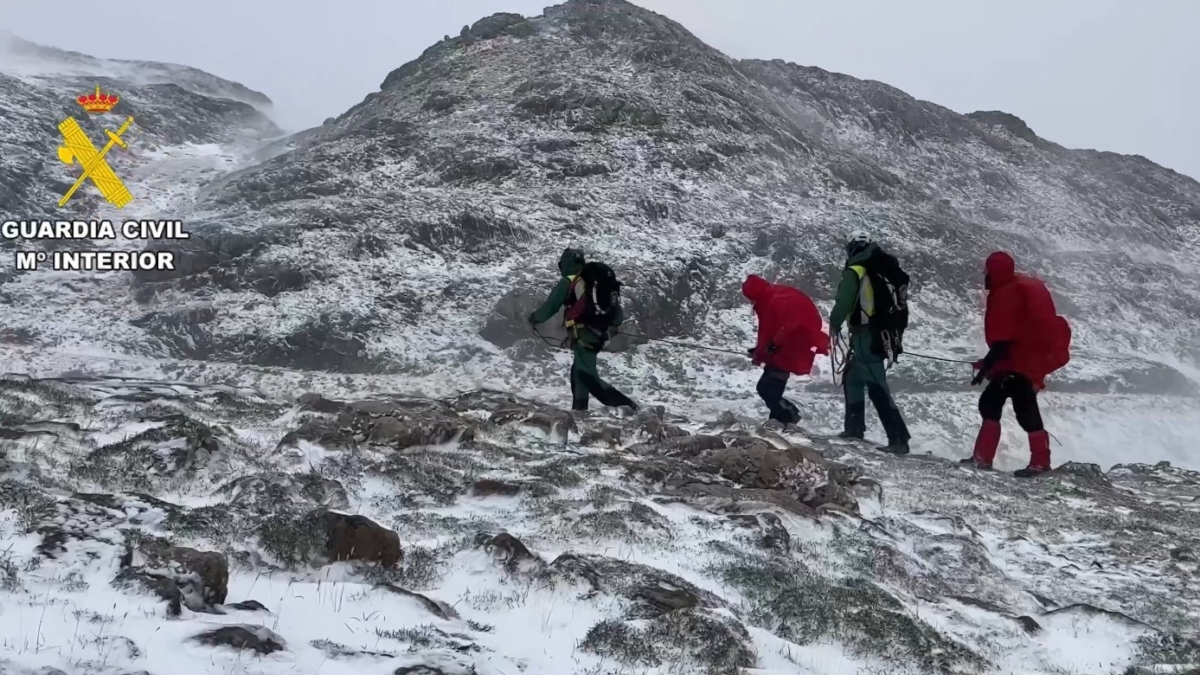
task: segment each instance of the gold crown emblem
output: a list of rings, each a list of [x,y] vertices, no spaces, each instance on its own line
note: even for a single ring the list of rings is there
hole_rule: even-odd
[[[102,93],[98,84],[94,93],[91,93],[77,97],[77,101],[84,109],[87,113],[108,113],[113,109],[120,99],[116,96]]]

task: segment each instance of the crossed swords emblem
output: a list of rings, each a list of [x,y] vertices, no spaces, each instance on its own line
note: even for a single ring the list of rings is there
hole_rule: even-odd
[[[103,149],[97,151],[95,146],[72,116],[57,125],[66,143],[58,148],[58,158],[67,165],[77,163],[83,168],[83,172],[70,189],[58,202],[58,207],[62,208],[89,177],[108,202],[120,209],[133,200],[133,196],[107,162],[106,156],[115,144],[128,149],[127,144],[121,137],[129,128],[133,122],[133,117],[128,117],[116,132],[105,130],[109,139]]]

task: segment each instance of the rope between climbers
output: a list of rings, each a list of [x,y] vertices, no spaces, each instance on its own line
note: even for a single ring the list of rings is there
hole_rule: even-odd
[[[614,330],[614,335],[623,335],[630,338],[639,339],[692,349],[741,356],[746,356],[747,352],[707,346],[626,332],[618,330]],[[834,336],[830,357],[833,364],[834,383],[837,384],[837,376],[843,374],[848,361],[849,351],[848,345],[844,337],[840,333]],[[950,363],[972,365],[973,361],[942,357],[913,352],[902,353],[917,358]],[[537,326],[531,326],[535,335],[551,346],[561,349],[567,348],[569,341],[568,337],[557,343],[540,332]]]

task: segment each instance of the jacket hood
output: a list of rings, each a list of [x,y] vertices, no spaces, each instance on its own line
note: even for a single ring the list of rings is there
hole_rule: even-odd
[[[742,293],[747,299],[756,304],[764,301],[769,297],[771,290],[771,284],[761,277],[757,275],[749,275],[745,280],[742,286]]]
[[[564,277],[579,274],[582,270],[585,263],[585,259],[583,253],[577,249],[568,248],[563,251],[557,264],[560,272]]]
[[[862,264],[881,251],[877,243],[871,242],[864,248],[847,259],[847,265]]]
[[[989,255],[985,263],[985,287],[994,288],[1012,281],[1015,276],[1015,261],[1011,255],[1002,251],[998,251]]]

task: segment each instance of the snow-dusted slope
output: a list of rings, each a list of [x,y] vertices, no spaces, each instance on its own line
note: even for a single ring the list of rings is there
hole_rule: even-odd
[[[149,381],[77,378],[57,381],[0,380],[0,408],[6,431],[0,438],[0,527],[7,544],[0,556],[0,667],[6,673],[339,674],[455,675],[920,674],[1110,675],[1196,672],[1200,595],[1196,586],[1200,474],[1144,464],[1119,467],[1104,475],[1095,466],[1073,465],[1041,481],[1023,482],[937,460],[885,458],[852,446],[776,433],[728,415],[708,425],[647,412],[633,419],[598,415],[574,425],[564,412],[494,392],[471,392],[442,401],[394,397],[342,402],[312,395],[289,407],[253,390]],[[81,427],[44,421],[47,417],[81,420]]]

